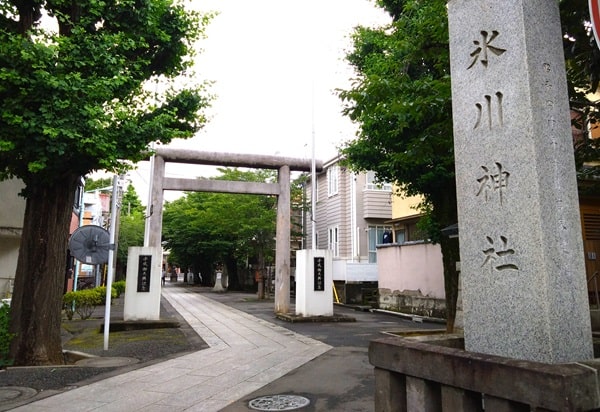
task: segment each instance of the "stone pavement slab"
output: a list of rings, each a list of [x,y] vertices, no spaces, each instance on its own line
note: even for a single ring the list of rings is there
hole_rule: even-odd
[[[331,346],[213,300],[188,288],[176,287],[164,287],[162,294],[211,348],[206,349],[115,376],[31,403],[13,410],[18,412],[117,411],[217,411],[253,392],[328,351]]]

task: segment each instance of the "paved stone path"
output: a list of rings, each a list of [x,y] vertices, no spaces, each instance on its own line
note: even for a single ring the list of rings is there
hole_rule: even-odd
[[[119,375],[31,403],[13,410],[20,412],[59,412],[82,411],[109,412],[138,411],[153,412],[202,411],[215,412],[295,369],[329,350],[330,346],[215,301],[207,297],[183,288],[163,287],[163,295],[210,347],[206,349]]]

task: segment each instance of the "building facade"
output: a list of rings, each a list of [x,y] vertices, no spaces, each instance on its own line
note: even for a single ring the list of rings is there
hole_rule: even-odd
[[[331,249],[333,256],[333,278],[339,300],[348,303],[366,303],[377,289],[378,274],[377,269],[377,245],[383,243],[385,234],[391,234],[392,226],[388,223],[392,216],[391,207],[392,185],[376,183],[372,172],[362,173],[355,173],[341,164],[341,158],[337,157],[325,163],[322,172],[317,175],[316,182],[315,214],[309,214],[306,227],[306,249],[312,248],[313,226],[315,230],[316,249]],[[312,190],[310,181],[306,189],[309,197]]]
[[[18,194],[23,188],[23,184],[20,180],[14,179],[4,181],[0,182],[0,210],[3,210],[0,214],[0,298],[7,299],[11,298],[19,251],[20,241],[22,232],[25,206],[25,199]]]
[[[26,202],[25,198],[19,195],[24,186],[23,182],[18,179],[11,179],[0,182],[0,218],[0,299],[11,299],[16,270],[23,227]],[[70,234],[80,226],[80,216],[83,185],[83,179],[74,198],[73,212],[70,225]],[[68,254],[65,270],[65,291],[73,289],[75,260]]]

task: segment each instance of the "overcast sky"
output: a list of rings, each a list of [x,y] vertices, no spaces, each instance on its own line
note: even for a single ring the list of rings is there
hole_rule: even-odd
[[[196,72],[199,80],[210,80],[215,82],[210,91],[217,96],[209,110],[209,122],[193,139],[172,142],[169,147],[175,147],[206,151],[248,153],[308,158],[312,156],[312,138],[314,132],[316,158],[324,161],[336,156],[336,149],[342,142],[353,138],[356,128],[350,121],[341,115],[341,102],[334,92],[335,88],[349,88],[353,72],[344,60],[345,53],[350,47],[350,34],[356,25],[380,26],[390,18],[370,0],[306,0],[302,1],[276,0],[201,0],[193,3],[200,10],[219,12],[207,29],[207,38],[199,44],[203,50],[197,58]],[[144,162],[130,175],[144,204],[148,195],[142,188],[149,180],[149,162]],[[208,169],[167,165],[167,176],[194,178],[209,173]]]

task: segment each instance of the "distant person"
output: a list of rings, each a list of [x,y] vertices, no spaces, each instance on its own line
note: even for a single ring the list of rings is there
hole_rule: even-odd
[[[383,234],[382,244],[389,244],[393,243],[392,233],[391,232],[386,230]]]

